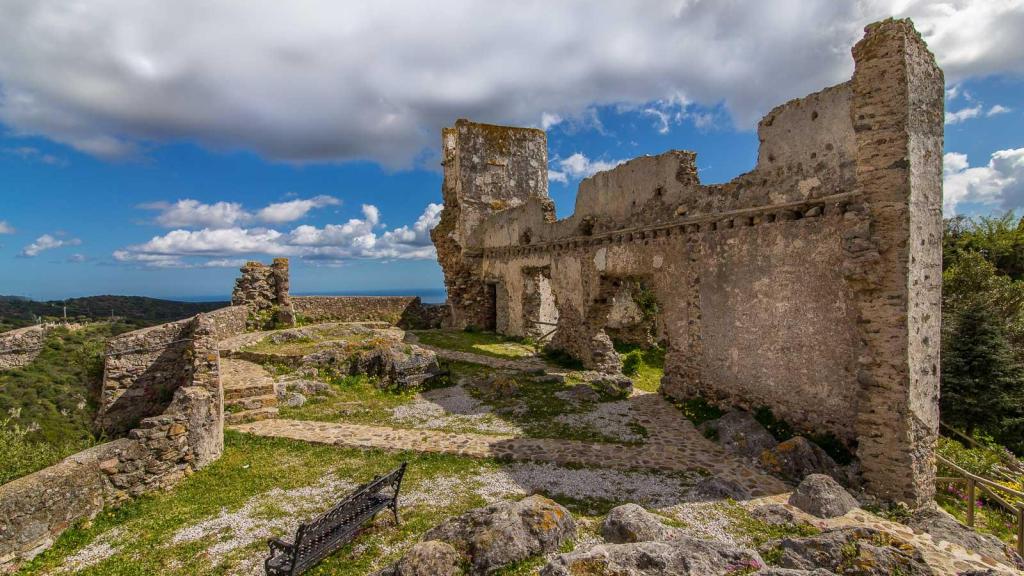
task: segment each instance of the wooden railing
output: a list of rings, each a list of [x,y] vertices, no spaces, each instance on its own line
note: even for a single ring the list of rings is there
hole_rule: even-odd
[[[975,523],[976,505],[979,491],[990,500],[1009,512],[1013,516],[1016,527],[1016,544],[1015,548],[1018,554],[1024,556],[1024,492],[1017,491],[991,480],[976,475],[963,469],[940,455],[936,455],[938,462],[954,472],[957,476],[936,478],[936,482],[959,483],[966,483],[967,514],[966,525],[973,527]],[[1013,504],[1007,501],[1006,496],[1011,497],[1017,501]]]

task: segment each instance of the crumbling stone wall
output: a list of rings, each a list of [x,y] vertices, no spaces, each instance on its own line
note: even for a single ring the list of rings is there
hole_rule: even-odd
[[[532,307],[526,280],[534,269],[548,269],[559,326],[551,345],[580,358],[588,367],[611,371],[620,367],[608,333],[614,333],[614,287],[640,281],[653,296],[657,309],[656,331],[667,347],[663,393],[679,399],[700,395],[724,406],[766,407],[801,429],[833,433],[857,453],[868,489],[882,498],[917,504],[930,500],[934,490],[933,448],[937,427],[941,214],[942,74],[910,21],[889,20],[869,26],[854,51],[854,79],[773,109],[758,125],[760,145],[756,168],[725,184],[701,185],[692,152],[677,151],[639,158],[580,182],[573,216],[554,222],[546,189],[521,186],[521,180],[547,164],[540,137],[521,129],[477,125],[461,120],[443,133],[445,154],[444,213],[434,238],[449,290],[453,322],[460,327],[497,315],[494,325],[507,334],[526,335]],[[506,207],[487,204],[490,198],[513,198]]]
[[[100,421],[111,434],[130,427],[125,437],[79,452],[52,466],[0,486],[0,571],[11,568],[48,548],[64,530],[80,520],[94,517],[105,507],[118,504],[131,497],[172,486],[192,472],[218,459],[223,450],[223,393],[219,372],[218,338],[223,335],[225,317],[238,316],[237,311],[213,314],[220,322],[202,314],[190,319],[126,334],[108,343]],[[165,404],[157,399],[167,395]]]
[[[42,349],[46,333],[44,326],[36,325],[8,331],[0,333],[0,370],[8,370],[25,366],[31,363],[39,354]]]
[[[275,258],[270,266],[254,261],[247,262],[240,270],[242,275],[237,279],[232,295],[231,304],[237,306],[246,306],[249,311],[249,329],[263,329],[270,321],[279,326],[293,326],[295,322],[290,293],[289,262],[287,258]]]

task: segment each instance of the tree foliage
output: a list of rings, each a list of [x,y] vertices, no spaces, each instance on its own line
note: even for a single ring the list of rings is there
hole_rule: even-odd
[[[941,399],[942,418],[945,422],[968,432],[988,435],[1019,454],[1024,450],[1024,325],[1024,221],[1018,221],[1009,213],[1000,217],[983,217],[975,220],[960,217],[947,220],[944,237],[942,386]]]

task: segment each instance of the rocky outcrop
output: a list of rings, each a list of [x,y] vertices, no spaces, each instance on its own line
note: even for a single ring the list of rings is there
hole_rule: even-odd
[[[843,515],[852,510],[859,507],[859,503],[840,485],[832,477],[822,474],[810,474],[797,487],[788,500],[790,504],[808,513],[821,518],[830,518]]]
[[[759,458],[760,464],[773,473],[791,481],[798,482],[810,474],[825,474],[840,480],[844,475],[834,460],[822,449],[817,445],[803,437],[797,436],[778,444],[773,448],[762,453]]]
[[[472,574],[485,574],[494,569],[538,555],[556,551],[564,542],[575,539],[577,525],[568,510],[551,500],[539,495],[534,495],[517,502],[501,502],[473,510],[457,517],[451,518],[425,533],[424,541],[435,540],[448,543],[468,558]]]
[[[414,545],[395,566],[389,576],[458,576],[462,574],[461,563],[462,557],[454,547],[447,543],[435,540],[429,540]]]
[[[625,504],[612,509],[606,516],[601,525],[600,532],[602,537],[609,543],[629,543],[645,541],[668,541],[682,537],[682,532],[664,524],[661,518],[636,504]]]
[[[842,574],[856,574],[866,576],[888,576],[895,574],[910,576],[931,576],[933,572],[919,552],[907,543],[875,530],[866,528],[843,528],[804,538],[784,538],[778,545],[781,555],[778,563],[779,567],[805,570],[826,569]]]
[[[765,451],[776,447],[778,442],[749,412],[735,410],[727,413],[717,419],[704,423],[701,427],[701,431],[715,438],[726,449],[738,455],[748,458],[756,459]]]
[[[711,576],[741,573],[763,567],[764,563],[758,553],[752,550],[727,544],[684,537],[668,542],[658,542],[650,541],[625,544],[598,544],[587,549],[555,556],[541,571],[541,576],[573,576],[587,574],[620,574],[632,576]]]
[[[994,536],[983,534],[962,524],[944,510],[934,505],[918,509],[905,523],[913,529],[930,534],[934,540],[951,542],[982,556],[1004,560],[1024,572],[1024,560],[1011,548]]]

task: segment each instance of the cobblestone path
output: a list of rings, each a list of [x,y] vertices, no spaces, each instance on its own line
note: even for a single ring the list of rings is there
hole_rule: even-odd
[[[280,437],[350,447],[449,453],[473,457],[545,462],[622,469],[650,469],[681,472],[706,471],[719,477],[733,480],[745,486],[756,496],[783,493],[792,490],[786,484],[757,470],[705,438],[668,402],[654,394],[637,394],[631,400],[639,422],[648,429],[648,438],[643,445],[637,446],[547,438],[541,439],[509,436],[408,429],[351,424],[287,420],[268,420],[233,426],[235,430],[263,436]]]

